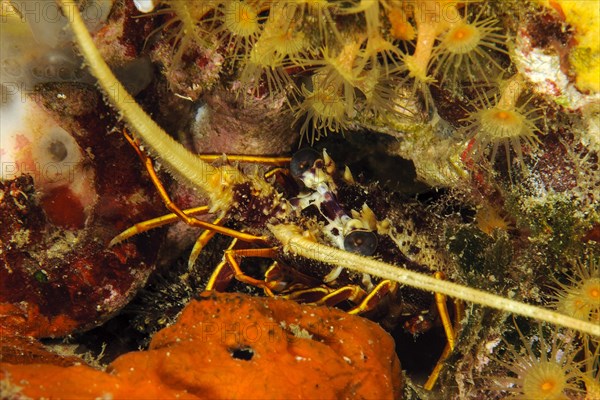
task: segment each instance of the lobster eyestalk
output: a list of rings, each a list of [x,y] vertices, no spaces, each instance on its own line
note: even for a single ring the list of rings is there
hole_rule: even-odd
[[[220,210],[227,210],[233,201],[232,186],[249,180],[238,169],[230,166],[215,167],[203,161],[197,156],[186,149],[165,132],[156,122],[152,120],[127,91],[113,73],[102,57],[83,21],[77,5],[73,0],[61,0],[63,12],[69,21],[77,43],[90,71],[94,75],[103,91],[113,105],[149,150],[171,174],[181,179],[193,188],[200,188],[210,199],[213,211]]]

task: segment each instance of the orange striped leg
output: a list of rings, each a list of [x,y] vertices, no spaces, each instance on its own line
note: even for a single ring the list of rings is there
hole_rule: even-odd
[[[446,345],[439,359],[423,387],[427,390],[431,390],[436,383],[445,361],[452,351],[454,350],[456,342],[456,334],[460,321],[462,318],[462,302],[456,301],[454,302],[455,314],[455,324],[454,328],[450,319],[446,301],[447,300],[446,296],[435,292],[435,299],[437,308],[443,325],[447,340]],[[437,272],[433,275],[438,279],[444,279],[445,275],[441,272]]]
[[[239,262],[240,258],[247,257],[274,258],[277,248],[241,249],[236,249],[237,239],[234,239],[226,251],[222,262],[216,267],[207,284],[205,290],[209,290],[224,291],[232,278],[235,278],[241,282],[263,289],[268,296],[275,296],[272,290],[280,284],[276,281],[268,282],[250,277],[242,271]]]
[[[215,236],[217,232],[213,230],[204,230],[200,236],[199,236],[194,245],[188,259],[188,267],[191,269],[198,257],[202,250],[211,239]],[[213,225],[219,225],[223,223],[224,217],[219,217],[213,221]]]
[[[234,273],[230,267],[224,256],[222,261],[217,265],[207,283],[205,290],[209,291],[213,290],[221,292],[225,290],[231,280],[234,276]],[[233,250],[237,243],[237,239],[234,238],[231,242],[226,251]]]
[[[157,175],[151,159],[140,150],[135,140],[124,131],[124,136],[134,148],[146,167],[148,173],[167,209],[178,216],[182,221],[191,226],[212,230],[225,235],[236,238],[249,243],[265,243],[267,239],[263,236],[258,236],[249,234],[214,224],[199,220],[193,217],[186,215],[170,198],[166,190]]]
[[[137,223],[114,237],[109,244],[109,247],[113,246],[136,235],[158,227],[172,223],[179,220],[179,218],[175,213],[171,213],[155,218]],[[185,214],[190,216],[195,215],[200,215],[205,214],[208,210],[208,206],[201,206],[198,207],[182,210]]]
[[[253,278],[245,274],[240,267],[239,260],[244,257],[273,258],[276,256],[277,247],[270,247],[272,248],[229,249],[225,251],[225,258],[233,270],[235,278],[239,281],[247,284],[262,288],[269,296],[275,296],[271,289],[271,284],[264,281]]]
[[[368,294],[357,306],[347,312],[353,314],[358,314],[366,312],[371,310],[376,307],[383,297],[390,292],[396,290],[397,284],[389,280],[382,280],[376,287],[371,290]]]
[[[435,298],[436,304],[443,326],[447,339],[450,350],[454,350],[455,344],[455,332],[452,323],[450,319],[448,310],[447,305],[447,297],[444,295],[435,292]],[[445,275],[441,272],[436,272],[434,275],[436,279],[445,279]]]

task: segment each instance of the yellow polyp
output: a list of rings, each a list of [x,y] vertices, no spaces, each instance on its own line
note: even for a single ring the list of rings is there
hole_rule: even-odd
[[[578,260],[573,267],[568,283],[557,282],[556,293],[554,296],[553,306],[559,311],[568,315],[585,320],[599,322],[600,316],[600,272],[595,258]]]
[[[190,4],[184,2],[178,1],[171,1],[170,5],[173,11],[182,24],[182,33],[186,36],[193,37],[193,39],[199,43],[203,43],[205,42],[202,37],[198,31],[198,27],[196,25],[197,17],[190,12],[194,9],[187,6]]]
[[[542,383],[541,388],[542,392],[548,393],[549,392],[556,386],[554,382],[550,381],[546,381]]]
[[[583,284],[583,291],[586,296],[585,296],[590,305],[596,304],[600,304],[600,279],[596,278],[592,278]]]
[[[418,70],[420,75],[426,75],[429,64],[432,56],[433,46],[438,35],[437,31],[438,27],[437,24],[431,24],[421,23],[418,25],[417,38],[417,43],[415,51],[411,57],[411,62],[412,66],[407,66],[411,72],[411,74],[415,74]]]
[[[526,118],[516,110],[500,110],[495,108],[485,110],[481,110],[479,114],[482,131],[479,135],[487,135],[491,142],[524,136],[524,131],[528,134],[534,134],[527,131]]]
[[[256,34],[259,30],[258,17],[256,10],[251,6],[244,2],[230,2],[226,4],[225,15],[225,25],[233,34],[245,37],[249,37]]]
[[[345,44],[339,54],[334,57],[328,55],[328,49],[323,49],[324,58],[327,64],[331,67],[347,82],[353,82],[357,77],[353,71],[355,63],[360,51],[360,43],[356,42],[350,42]]]
[[[458,54],[465,54],[470,52],[480,44],[481,34],[477,27],[471,25],[466,23],[463,23],[451,30],[448,37],[444,42],[445,45],[450,52]]]
[[[457,30],[459,31],[454,32],[453,39],[459,40],[463,40],[467,35],[467,33],[462,30]]]
[[[507,231],[509,228],[508,222],[498,213],[498,211],[491,206],[487,205],[477,211],[475,219],[477,227],[483,232],[489,235],[493,234],[495,230]]]
[[[434,80],[434,78],[427,75],[427,66],[419,63],[417,59],[409,55],[404,57],[404,61],[410,76],[416,79],[417,81],[425,83],[432,83]]]
[[[565,367],[558,364],[553,361],[542,361],[533,365],[525,372],[526,374],[523,378],[523,393],[527,398],[536,399],[565,399],[564,390],[567,385],[567,379]]]
[[[390,29],[390,33],[394,38],[402,40],[409,41],[414,40],[416,36],[416,32],[414,28],[408,21],[407,15],[403,10],[394,8],[388,12],[387,16],[391,26]]]
[[[507,120],[511,118],[511,116],[508,112],[504,111],[500,111],[496,113],[495,117],[498,119],[503,120]]]

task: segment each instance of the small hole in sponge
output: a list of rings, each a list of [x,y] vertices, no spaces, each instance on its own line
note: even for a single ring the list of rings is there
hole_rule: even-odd
[[[232,358],[237,359],[244,360],[248,361],[252,359],[254,355],[254,352],[252,348],[248,347],[241,347],[243,348],[238,348],[230,349],[231,354]]]
[[[50,143],[48,147],[48,150],[51,156],[52,160],[56,162],[60,162],[64,160],[67,156],[68,155],[68,151],[65,145],[62,141],[55,140]]]

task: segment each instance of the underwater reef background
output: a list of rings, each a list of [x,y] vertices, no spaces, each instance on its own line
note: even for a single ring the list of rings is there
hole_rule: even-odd
[[[328,0],[267,1],[91,0],[77,2],[101,55],[137,102],[167,132],[194,154],[289,156],[301,148],[325,149],[350,184],[337,195],[354,210],[368,209],[406,240],[401,257],[421,272],[442,272],[446,279],[600,324],[600,1],[499,1],[380,0],[327,1]],[[470,399],[533,398],[600,399],[600,338],[472,304],[447,303],[458,331],[454,350],[447,352],[445,332],[430,295],[404,288],[361,316],[346,314],[328,304],[305,304],[269,297],[260,288],[230,279],[218,290],[230,293],[203,292],[231,242],[218,235],[197,253],[200,230],[175,219],[116,243],[115,236],[136,224],[168,213],[131,144],[121,134],[127,127],[87,70],[69,30],[69,15],[54,1],[1,0],[0,83],[0,390],[3,397],[253,398],[307,397],[339,398]],[[182,209],[204,205],[208,200],[155,159],[155,170],[174,201]],[[269,262],[244,261],[253,276],[268,280]],[[267,166],[241,162],[241,170],[269,175]],[[444,352],[437,380],[429,390],[425,382]],[[377,257],[389,262],[400,256],[390,251]],[[288,183],[274,179],[276,187],[286,193]],[[310,296],[296,298],[300,303],[312,303]],[[336,304],[342,310],[350,309],[349,301]]]

